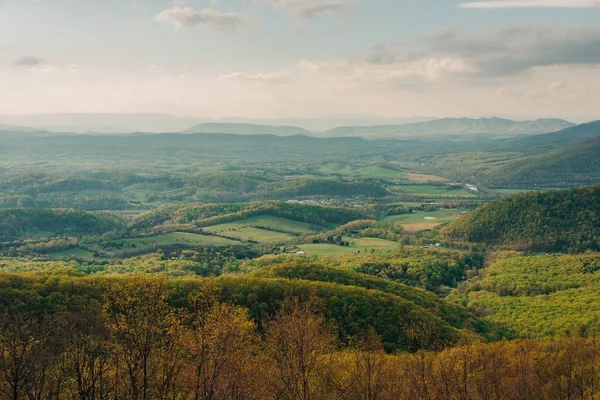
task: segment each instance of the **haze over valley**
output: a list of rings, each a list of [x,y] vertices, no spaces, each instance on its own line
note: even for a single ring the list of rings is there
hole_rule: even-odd
[[[593,0],[446,1],[338,0],[63,0],[0,0],[0,400],[200,399],[205,400],[590,400],[598,398],[600,305],[600,4]]]

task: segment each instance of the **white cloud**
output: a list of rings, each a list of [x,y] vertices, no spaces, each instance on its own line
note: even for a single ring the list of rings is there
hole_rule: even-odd
[[[242,83],[257,83],[273,85],[286,84],[293,83],[293,79],[287,74],[279,72],[260,74],[250,74],[238,72],[236,73],[228,74],[219,76],[217,80],[224,81],[232,81]]]
[[[232,13],[222,13],[216,10],[208,8],[199,11],[188,7],[174,6],[173,8],[165,10],[158,14],[154,19],[158,22],[171,23],[175,29],[180,29],[184,27],[192,27],[201,25],[205,25],[216,30],[234,30],[243,23],[238,14]]]
[[[600,0],[506,0],[504,1],[489,1],[471,2],[460,4],[459,7],[466,8],[493,9],[500,8],[589,8],[600,7]]]
[[[311,18],[320,16],[325,14],[346,11],[355,3],[355,0],[274,0],[273,5],[275,8],[283,10],[289,15],[293,17],[306,18]]]

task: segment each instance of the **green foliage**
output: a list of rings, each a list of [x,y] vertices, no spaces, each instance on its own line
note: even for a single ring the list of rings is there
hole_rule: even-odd
[[[220,291],[220,300],[247,308],[259,327],[264,327],[266,323],[281,307],[284,302],[291,297],[318,299],[320,306],[330,322],[335,323],[340,339],[347,343],[354,336],[373,330],[382,336],[383,343],[388,350],[416,350],[422,348],[442,348],[458,342],[463,337],[471,338],[476,334],[468,330],[460,331],[433,313],[412,302],[394,294],[357,287],[320,282],[313,282],[301,280],[271,279],[243,276],[228,276],[215,279]],[[23,274],[18,275],[0,274],[0,310],[18,302],[28,303],[36,312],[51,314],[66,310],[69,304],[86,302],[90,299],[102,301],[104,291],[120,280],[110,279],[73,277],[61,273],[43,274]],[[168,302],[175,307],[188,307],[189,294],[210,285],[212,281],[204,279],[165,280]]]
[[[414,303],[427,311],[435,314],[456,328],[462,329],[467,328],[482,333],[490,333],[490,327],[462,307],[447,302],[430,292],[425,290],[412,287],[396,282],[348,270],[311,263],[297,262],[293,263],[279,264],[252,272],[252,276],[271,278],[297,279],[333,283],[348,286],[355,286],[370,290],[375,290],[392,294]]]
[[[453,239],[492,245],[502,245],[518,249],[533,251],[545,251],[582,252],[589,249],[600,250],[600,185],[572,190],[521,194],[499,200],[481,207],[464,217],[450,224],[443,232]]]
[[[554,151],[540,155],[531,156],[501,164],[497,169],[492,169],[486,173],[485,182],[488,186],[511,187],[570,187],[595,184],[600,181],[600,136],[595,139],[576,144],[567,148]],[[600,134],[600,128],[597,133]]]
[[[51,236],[68,236],[99,235],[108,232],[123,229],[124,224],[112,215],[101,213],[94,213],[82,211],[65,209],[41,209],[37,210],[27,209],[0,210],[0,239],[6,240],[38,235]]]
[[[130,229],[149,229],[162,224],[192,224],[200,227],[204,227],[237,221],[256,216],[267,215],[318,225],[340,224],[361,218],[364,215],[360,211],[337,207],[320,206],[282,202],[255,202],[253,203],[196,205],[174,208],[168,208],[143,214],[133,222]]]
[[[457,300],[466,302],[470,308],[490,321],[506,327],[522,337],[544,337],[597,334],[600,330],[600,304],[597,300],[597,295],[600,288],[600,255],[595,254],[587,255],[557,255],[501,258],[485,270],[486,274],[483,279],[475,279],[462,288]]]

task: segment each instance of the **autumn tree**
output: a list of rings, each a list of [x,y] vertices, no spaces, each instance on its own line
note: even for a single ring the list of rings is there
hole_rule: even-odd
[[[173,310],[167,302],[165,279],[152,279],[139,276],[111,284],[106,292],[104,300],[104,313],[111,338],[118,376],[122,378],[123,396],[134,400],[167,399],[176,390],[180,381],[182,368],[177,336],[180,332],[179,322]]]
[[[272,394],[274,398],[285,400],[313,400],[329,398],[329,389],[327,384],[327,358],[333,352],[336,342],[336,337],[330,328],[325,326],[323,317],[313,312],[311,308],[312,301],[301,303],[297,298],[287,302],[268,326],[266,341],[266,350],[273,363]]]
[[[256,368],[253,358],[256,348],[257,336],[254,324],[249,320],[247,310],[243,308],[221,303],[217,300],[215,287],[207,287],[202,291],[191,294],[188,299],[190,306],[187,328],[184,335],[183,346],[185,350],[187,360],[191,366],[190,376],[186,381],[195,400],[247,399],[259,398],[260,392],[254,385],[261,378],[252,374],[252,369]]]

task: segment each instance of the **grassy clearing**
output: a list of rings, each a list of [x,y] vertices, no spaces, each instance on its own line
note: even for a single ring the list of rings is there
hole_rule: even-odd
[[[395,191],[402,193],[420,195],[425,195],[447,197],[475,197],[473,192],[469,192],[460,186],[446,185],[439,186],[437,185],[428,185],[424,184],[422,185],[415,184],[411,185],[398,185],[394,187]]]
[[[158,247],[163,246],[181,245],[188,246],[209,246],[207,245],[217,246],[239,245],[240,242],[233,240],[216,236],[209,236],[192,233],[178,232],[172,232],[164,234],[147,237],[121,239],[112,241],[102,245],[98,244],[95,245],[112,254],[117,252],[134,253],[140,252],[146,250],[152,250]]]
[[[278,217],[272,216],[265,215],[261,216],[257,216],[229,223],[211,226],[209,227],[203,228],[203,230],[214,233],[226,233],[233,230],[239,230],[245,228],[267,228],[276,231],[284,232],[293,235],[300,235],[312,232],[321,228],[306,223]]]
[[[387,252],[395,250],[398,246],[398,243],[382,239],[374,238],[360,238],[356,239],[350,238],[343,238],[350,243],[350,246],[340,246],[332,244],[306,244],[299,246],[305,252],[310,255],[322,256],[350,254],[360,251],[362,253],[368,253],[372,251],[377,252]]]
[[[240,228],[233,228],[225,230],[211,231],[225,237],[237,239],[242,241],[264,243],[281,242],[289,240],[296,236],[286,233],[280,232],[257,228],[251,227],[242,227]]]
[[[391,216],[384,219],[386,221],[395,223],[403,227],[407,232],[416,232],[435,228],[435,227],[447,222],[450,222],[462,216],[462,210],[454,209],[440,209],[440,210],[428,212],[420,212]]]
[[[387,180],[407,180],[408,176],[406,173],[380,165],[364,166],[358,166],[341,163],[332,162],[323,165],[319,168],[319,172],[329,175],[356,176],[356,177],[371,178]]]
[[[409,172],[408,177],[410,181],[423,182],[449,182],[449,180],[445,178],[435,175],[426,174],[414,173],[410,173]]]
[[[51,256],[56,257],[60,257],[69,258],[74,257],[91,259],[94,258],[94,253],[91,252],[84,249],[78,248],[74,248],[72,249],[56,252],[51,254]]]

